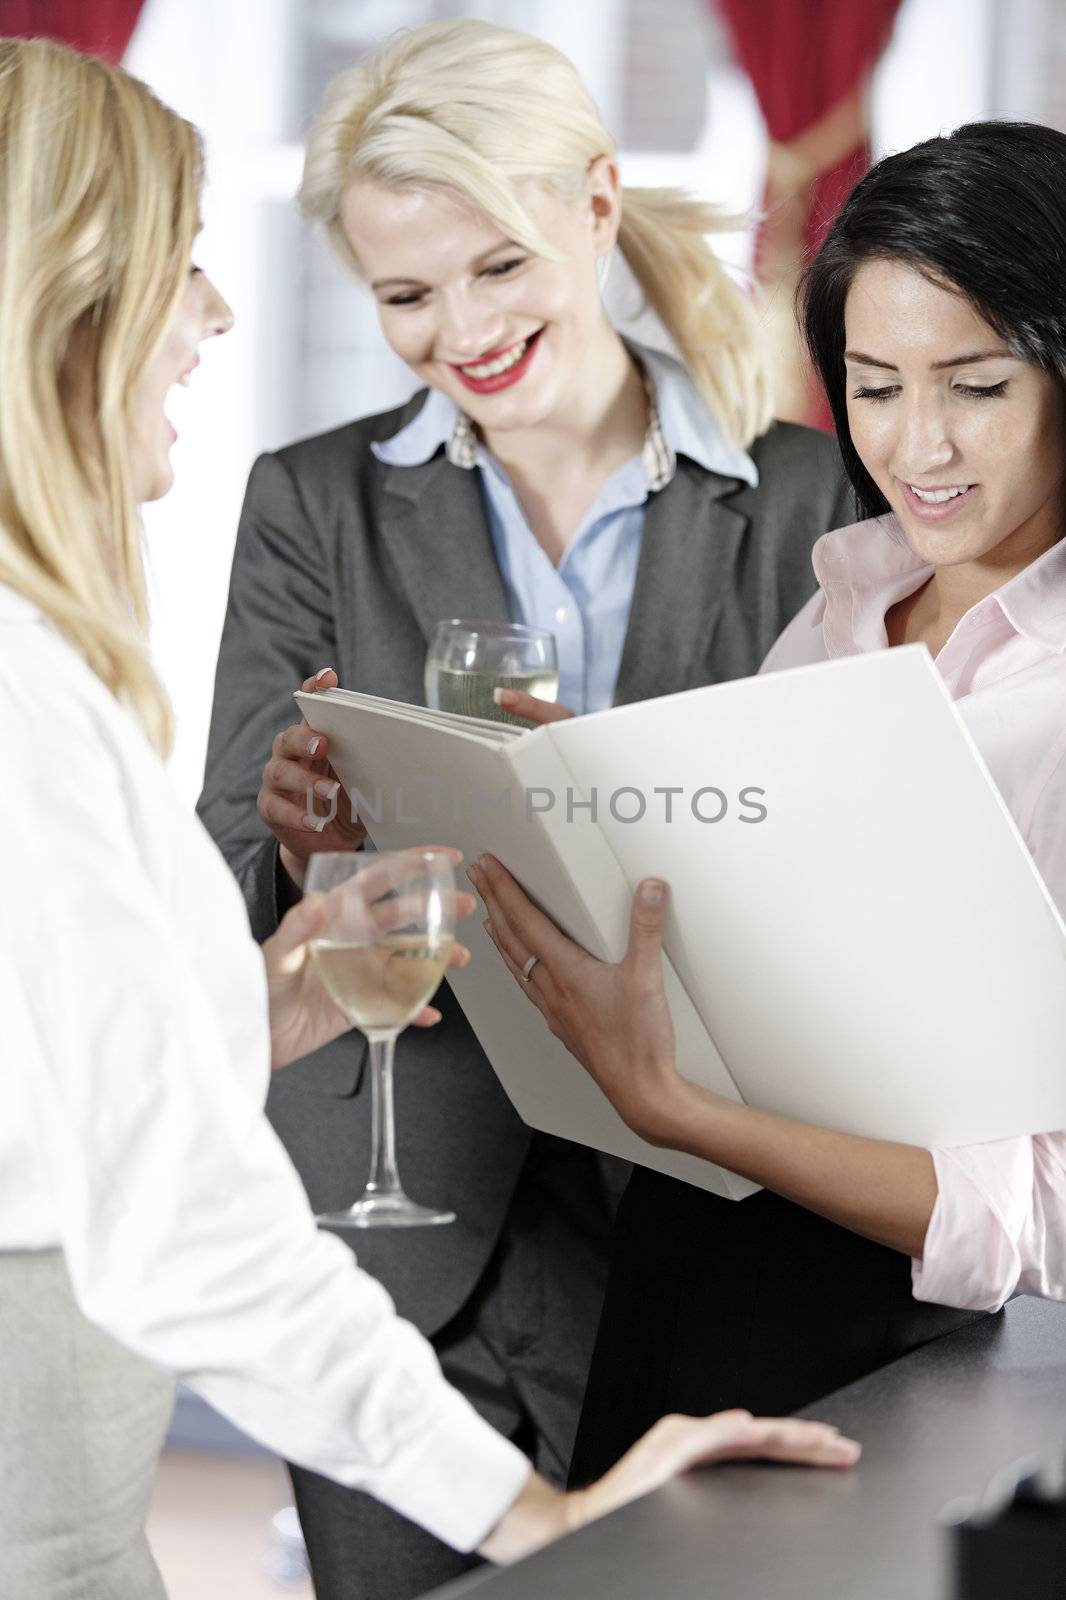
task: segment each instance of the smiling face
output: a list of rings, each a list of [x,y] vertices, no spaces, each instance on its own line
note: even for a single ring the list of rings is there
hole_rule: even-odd
[[[168,492],[174,480],[169,451],[178,437],[164,410],[168,391],[177,383],[184,384],[199,361],[198,348],[203,339],[225,332],[233,325],[233,314],[208,277],[197,268],[192,268],[176,311],[162,341],[138,383],[133,400],[134,439],[132,457],[135,499],[140,503],[160,498]]]
[[[970,564],[996,587],[1051,547],[1064,533],[1063,477],[1066,470],[1066,411],[1060,386],[1037,366],[1016,358],[964,297],[941,287],[901,261],[873,260],[862,266],[854,278],[845,306],[848,420],[853,442],[866,468],[901,523],[912,550],[935,568]]]
[[[566,202],[534,179],[518,180],[513,189],[533,223],[562,259],[550,260],[512,242],[491,219],[451,191],[388,187],[371,179],[360,179],[347,190],[340,209],[343,225],[361,268],[376,297],[382,329],[392,349],[424,383],[448,395],[486,432],[528,429],[548,421],[565,422],[596,375],[603,347],[617,339],[602,310],[595,264],[614,244],[618,223],[618,171],[602,159],[591,164],[587,196],[579,202]]]

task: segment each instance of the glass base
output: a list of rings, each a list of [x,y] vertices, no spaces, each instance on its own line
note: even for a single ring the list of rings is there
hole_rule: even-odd
[[[321,1227],[362,1229],[384,1227],[402,1227],[435,1226],[454,1222],[457,1215],[453,1212],[419,1205],[401,1194],[365,1196],[346,1211],[318,1215],[315,1220]]]

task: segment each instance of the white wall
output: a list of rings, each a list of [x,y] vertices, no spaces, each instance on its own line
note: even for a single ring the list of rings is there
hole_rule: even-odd
[[[208,271],[237,313],[232,333],[206,345],[189,390],[174,389],[167,409],[180,435],[172,454],[177,482],[167,498],[145,510],[152,593],[154,654],[175,706],[178,729],[172,772],[181,791],[194,800],[200,786],[218,638],[223,617],[238,512],[249,467],[257,452],[285,441],[271,436],[269,398],[273,351],[296,307],[289,286],[271,273],[271,262],[258,248],[265,197],[277,191],[287,204],[295,185],[293,163],[278,162],[276,139],[287,102],[286,74],[290,61],[290,0],[148,0],[125,63],[168,103],[198,125],[205,137],[209,174],[202,233],[194,259]]]
[[[949,131],[965,122],[995,115],[993,45],[997,16],[1003,6],[1016,4],[1018,0],[903,0],[890,45],[874,79],[871,108],[874,153],[879,156],[907,148],[921,140]]]

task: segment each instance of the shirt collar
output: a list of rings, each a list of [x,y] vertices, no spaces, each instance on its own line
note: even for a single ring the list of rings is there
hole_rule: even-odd
[[[707,470],[757,486],[759,473],[748,453],[728,441],[680,363],[661,352],[626,341],[641,365],[649,404],[649,422],[642,453],[649,490],[659,490],[670,482],[676,470],[677,455],[683,454]],[[431,388],[418,414],[390,440],[371,442],[372,453],[385,463],[402,467],[423,464],[443,448],[452,464],[468,470],[479,464],[480,443],[473,423],[448,396]]]
[[[833,656],[885,645],[884,617],[888,608],[920,586],[933,572],[932,566],[921,561],[909,547],[898,519],[890,514],[824,534],[813,549],[813,566],[825,599],[824,633],[829,654]],[[972,612],[997,610],[1017,634],[1059,654],[1066,649],[1066,539],[1062,539],[1018,574],[972,608]]]
[[[1057,543],[997,591],[996,598],[1005,616],[1017,632],[1058,653],[1066,649],[1066,539],[1060,539]]]

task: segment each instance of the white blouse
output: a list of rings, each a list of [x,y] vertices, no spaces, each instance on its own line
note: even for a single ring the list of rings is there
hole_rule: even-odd
[[[474,1548],[511,1505],[529,1475],[529,1462],[445,1383],[430,1345],[397,1315],[385,1290],[357,1267],[346,1245],[316,1229],[300,1180],[262,1113],[270,1061],[264,971],[237,886],[207,833],[179,800],[137,723],[28,601],[0,585],[0,835],[6,844],[4,913],[0,929],[0,1014],[4,1022],[0,1084],[0,1250],[63,1249],[79,1302],[86,1314],[130,1348],[182,1377],[241,1428],[289,1459],[369,1492],[460,1549]]]

